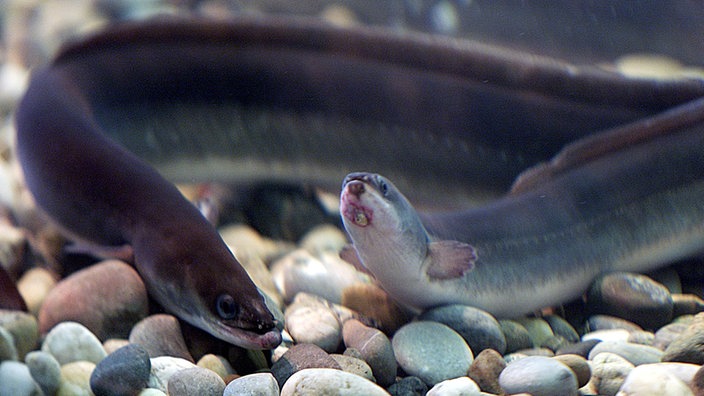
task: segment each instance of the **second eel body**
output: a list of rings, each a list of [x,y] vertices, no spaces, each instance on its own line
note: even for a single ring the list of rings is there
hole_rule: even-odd
[[[210,179],[249,183],[253,180],[334,185],[351,169],[375,169],[393,177],[415,200],[445,207],[466,205],[467,199],[494,197],[506,190],[515,176],[527,166],[550,157],[564,144],[595,131],[644,117],[704,94],[702,82],[635,80],[599,70],[467,42],[359,28],[344,29],[303,21],[253,18],[231,22],[159,20],[117,26],[64,49],[48,67],[36,71],[16,114],[18,154],[28,185],[40,207],[73,236],[110,249],[130,245],[137,267],[152,295],[169,311],[225,340],[247,347],[272,348],[281,340],[273,319],[257,289],[215,231],[167,180],[188,181]]]

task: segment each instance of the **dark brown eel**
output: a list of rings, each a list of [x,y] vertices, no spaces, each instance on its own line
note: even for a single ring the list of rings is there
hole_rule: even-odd
[[[272,348],[280,342],[280,335],[260,293],[209,223],[182,197],[170,181],[190,181],[206,178],[246,184],[261,180],[292,183],[314,183],[333,189],[351,169],[375,169],[393,178],[416,202],[445,207],[465,205],[468,200],[485,200],[506,191],[517,174],[527,166],[549,158],[565,144],[590,133],[650,115],[704,94],[704,84],[696,80],[659,81],[629,78],[597,69],[470,42],[425,35],[395,33],[382,29],[340,28],[308,20],[265,17],[224,22],[181,20],[156,20],[115,26],[65,48],[49,66],[34,71],[29,87],[16,112],[18,154],[28,185],[39,206],[71,236],[107,250],[131,246],[137,268],[154,298],[175,315],[229,342],[249,348]]]

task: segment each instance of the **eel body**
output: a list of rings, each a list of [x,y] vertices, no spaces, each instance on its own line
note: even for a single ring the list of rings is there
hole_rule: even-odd
[[[459,303],[479,307],[499,317],[511,317],[568,301],[581,295],[596,276],[607,271],[647,271],[697,253],[704,248],[704,100],[699,100],[654,118],[592,136],[566,147],[553,161],[530,172],[518,181],[513,193],[486,206],[468,211],[419,215],[394,185],[382,176],[365,173],[350,174],[345,180],[341,197],[341,213],[360,260],[387,291],[400,302],[421,309],[444,304]]]
[[[362,28],[338,28],[319,23],[267,17],[225,22],[181,20],[156,20],[115,26],[65,48],[48,67],[36,70],[16,113],[18,155],[29,187],[40,207],[72,236],[109,250],[128,246],[151,294],[167,309],[183,319],[227,341],[247,347],[272,348],[281,340],[273,319],[256,287],[213,229],[168,181],[222,180],[242,184],[260,181],[316,184],[333,188],[350,169],[376,169],[394,178],[417,201],[443,206],[464,206],[468,200],[485,200],[506,191],[517,174],[528,165],[547,159],[567,143],[595,131],[645,117],[704,94],[704,84],[696,80],[660,81],[630,78],[596,69],[464,41]]]

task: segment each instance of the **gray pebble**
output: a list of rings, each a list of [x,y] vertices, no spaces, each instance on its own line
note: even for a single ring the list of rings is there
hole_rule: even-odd
[[[268,373],[257,373],[238,378],[230,382],[225,388],[223,396],[279,396],[280,391],[278,383],[272,374]]]
[[[541,318],[520,318],[515,320],[525,327],[529,335],[534,346],[539,346],[543,345],[543,342],[554,335],[554,334],[548,322]]]
[[[673,301],[669,290],[661,284],[644,275],[625,272],[615,272],[603,275],[594,281],[587,294],[587,305],[592,312],[599,314],[604,314],[626,319],[643,327],[651,329],[656,329],[667,323],[672,319],[673,309]]]
[[[310,368],[331,368],[341,370],[340,365],[321,348],[312,344],[296,344],[289,349],[283,356],[272,365],[271,371],[281,388],[289,377],[299,370]]]
[[[522,393],[529,393],[534,396],[558,396],[577,395],[578,389],[576,376],[570,368],[558,361],[552,358],[536,356],[529,356],[515,361],[511,363],[504,369],[499,377],[499,384],[507,394]]]
[[[697,314],[691,324],[667,346],[662,357],[662,361],[667,362],[681,362],[699,364],[704,364],[704,314]]]
[[[165,314],[156,314],[147,317],[137,323],[132,329],[129,336],[129,342],[133,344],[139,344],[152,358],[162,356],[178,357],[194,363],[194,360],[189,351],[183,336],[180,325],[177,318],[171,315]]]
[[[492,315],[485,311],[469,306],[455,304],[443,306],[429,310],[420,315],[419,320],[424,320],[433,321],[445,324],[462,336],[475,354],[479,353],[485,349],[492,349],[504,354],[506,350],[506,340],[498,322]]]
[[[613,396],[617,393],[627,376],[634,367],[634,365],[620,356],[609,352],[602,352],[590,359],[591,363],[592,377],[590,383],[597,391],[599,395]]]
[[[505,353],[511,353],[519,350],[533,347],[533,343],[526,328],[518,322],[510,320],[500,320],[499,322],[506,341],[506,349]]]
[[[592,315],[587,319],[585,333],[602,330],[617,329],[623,329],[629,331],[643,330],[640,326],[627,320],[607,315]]]
[[[402,378],[397,382],[390,386],[387,390],[392,396],[423,396],[427,394],[428,388],[426,384],[420,378],[413,376],[409,376]]]
[[[639,344],[652,346],[654,342],[654,333],[649,331],[641,330],[643,331],[635,331],[630,333],[628,339],[627,337],[627,342]]]
[[[622,357],[636,366],[642,364],[659,362],[664,353],[660,350],[651,346],[650,346],[618,341],[603,341],[595,346],[590,352],[589,356],[589,360],[593,360],[593,357],[602,352],[608,352],[616,354]]]
[[[222,396],[226,386],[222,378],[214,372],[210,370],[198,367],[194,367],[175,372],[168,381],[168,395],[173,396],[189,396],[193,395],[206,396]]]
[[[19,360],[17,349],[14,342],[14,338],[11,333],[4,328],[0,326],[0,361],[11,360]]]
[[[329,355],[339,364],[342,370],[359,376],[373,382],[377,382],[374,376],[373,376],[371,367],[362,359],[346,355],[336,354]]]
[[[306,298],[302,300],[297,299],[285,309],[285,323],[286,329],[297,344],[313,344],[328,352],[336,351],[342,338],[341,324],[335,312],[326,305],[315,300]]]
[[[563,318],[559,316],[555,315],[546,315],[543,319],[548,323],[552,330],[555,335],[563,338],[569,343],[574,343],[579,341],[580,339],[579,335],[572,325],[571,325]]]
[[[96,396],[115,396],[127,394],[134,394],[147,386],[151,370],[151,363],[147,351],[137,344],[129,344],[112,353],[97,364],[91,376],[90,381],[91,389]]]
[[[394,382],[397,370],[397,365],[391,342],[386,335],[377,329],[366,326],[360,322],[353,319],[345,322],[343,326],[343,338],[346,346],[358,351],[362,359],[367,362],[372,369],[374,376],[379,384],[383,386],[388,386]]]
[[[63,322],[54,327],[48,334],[43,342],[41,350],[54,356],[61,365],[76,361],[85,361],[96,363],[108,356],[97,337],[84,326],[75,322]]]
[[[150,358],[151,368],[150,375],[148,383],[148,387],[157,389],[167,393],[167,387],[169,380],[173,374],[181,370],[196,367],[192,362],[181,358],[166,356],[160,356],[155,358]]]
[[[417,376],[429,385],[433,385],[444,380],[464,376],[467,372],[473,360],[473,353],[462,337],[453,330],[440,323],[427,321],[409,322],[395,333],[392,339],[392,345],[397,361],[407,374]]]
[[[387,392],[377,384],[356,375],[344,371],[326,368],[312,368],[299,371],[292,375],[286,382],[281,389],[281,396],[314,395],[328,395],[333,396],[354,395],[377,396],[388,396]]]
[[[42,396],[42,391],[37,383],[33,379],[27,366],[23,363],[15,361],[3,361],[0,365],[0,396]]]
[[[34,351],[27,354],[25,358],[25,363],[29,369],[32,376],[42,389],[45,395],[52,395],[56,393],[59,387],[61,380],[61,368],[59,363],[51,354],[40,351]]]
[[[601,341],[597,339],[593,339],[591,340],[582,341],[572,344],[566,345],[562,347],[556,351],[556,355],[569,354],[575,354],[587,358],[592,348]]]
[[[0,326],[11,334],[17,354],[17,359],[21,360],[24,359],[25,355],[37,347],[39,335],[38,327],[38,323],[35,317],[28,313],[20,311],[16,311],[0,310]]]

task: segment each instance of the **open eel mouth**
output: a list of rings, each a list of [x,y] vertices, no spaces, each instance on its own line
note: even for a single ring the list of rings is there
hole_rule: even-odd
[[[373,216],[373,210],[372,210],[361,203],[360,197],[365,190],[364,182],[357,180],[353,180],[345,185],[342,195],[341,204],[342,204],[341,211],[344,217],[353,224],[360,227],[365,227],[371,224]]]

